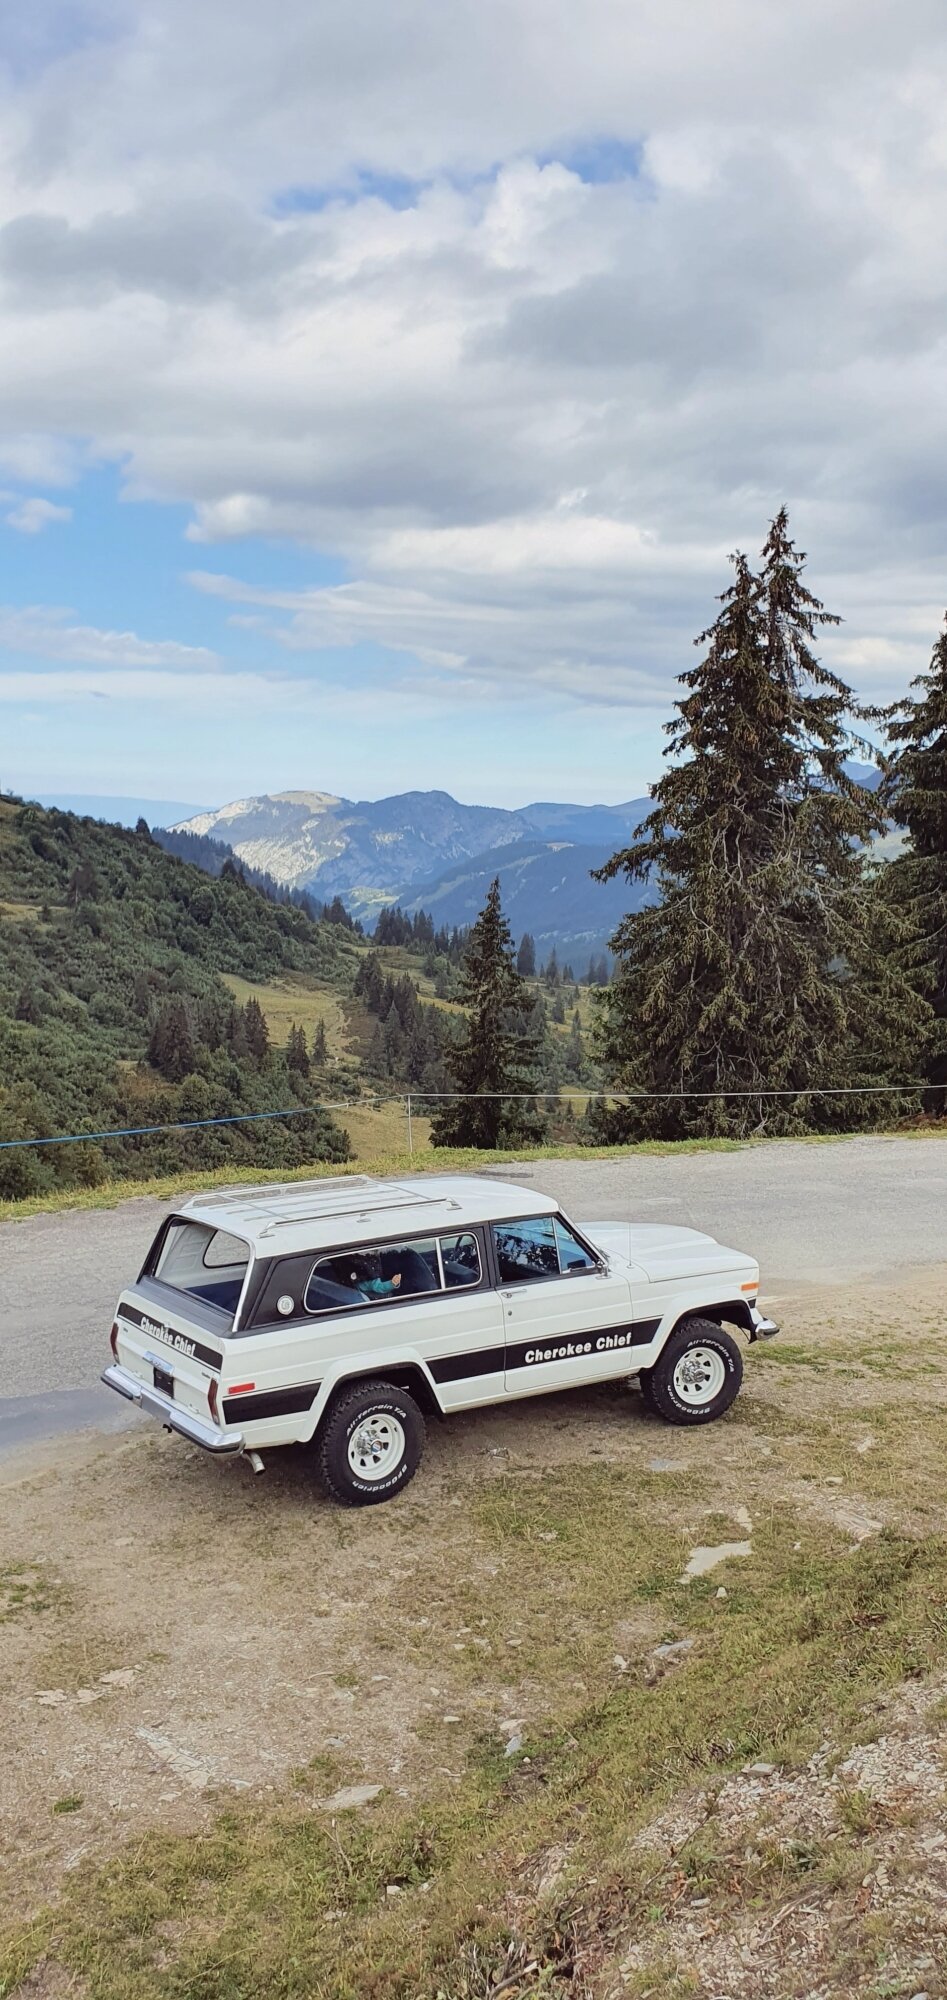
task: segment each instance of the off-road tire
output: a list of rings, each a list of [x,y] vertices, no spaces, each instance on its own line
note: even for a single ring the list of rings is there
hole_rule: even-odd
[[[383,1380],[372,1380],[341,1389],[324,1416],[316,1442],[316,1460],[319,1479],[326,1492],[339,1503],[350,1506],[373,1505],[392,1498],[410,1482],[422,1459],[426,1427],[420,1410],[410,1394]],[[397,1431],[399,1427],[404,1447],[381,1476],[361,1477],[352,1459],[358,1457],[357,1441],[369,1433],[374,1421],[376,1436],[390,1435],[397,1446]]]
[[[639,1382],[646,1404],[667,1422],[682,1426],[708,1423],[723,1415],[732,1404],[742,1383],[743,1365],[741,1350],[733,1337],[715,1322],[701,1317],[692,1317],[682,1324],[670,1338],[652,1368],[640,1375]],[[700,1350],[715,1357],[723,1375],[719,1390],[705,1401],[686,1401],[675,1379],[680,1363],[689,1352]]]

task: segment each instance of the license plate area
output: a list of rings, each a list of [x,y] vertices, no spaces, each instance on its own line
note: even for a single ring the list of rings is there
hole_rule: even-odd
[[[170,1399],[174,1400],[174,1377],[171,1371],[157,1364],[153,1364],[153,1382],[154,1388],[164,1394]]]

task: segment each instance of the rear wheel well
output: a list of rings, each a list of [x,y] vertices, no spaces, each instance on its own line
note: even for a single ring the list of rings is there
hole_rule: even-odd
[[[428,1379],[418,1364],[404,1363],[386,1367],[375,1367],[357,1370],[340,1378],[335,1382],[319,1421],[318,1430],[326,1414],[339,1394],[356,1386],[362,1381],[385,1381],[411,1395],[424,1416],[443,1417],[443,1411]]]

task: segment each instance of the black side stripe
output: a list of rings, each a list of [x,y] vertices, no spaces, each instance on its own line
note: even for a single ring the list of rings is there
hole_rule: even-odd
[[[437,1383],[446,1383],[495,1373],[503,1374],[506,1348],[499,1346],[466,1353],[458,1353],[427,1361],[433,1380]]]
[[[291,1386],[224,1398],[222,1408],[225,1423],[261,1420],[309,1411],[320,1387],[319,1381],[305,1385]]]
[[[149,1341],[156,1341],[189,1358],[195,1358],[213,1368],[219,1369],[223,1361],[220,1351],[209,1348],[199,1341],[127,1303],[121,1302],[117,1309],[117,1317],[138,1326]]]
[[[505,1347],[486,1348],[466,1354],[455,1354],[427,1360],[431,1374],[436,1384],[476,1378],[480,1376],[542,1365],[551,1362],[580,1359],[649,1343],[659,1329],[661,1319],[653,1318],[594,1332],[578,1333],[571,1337],[510,1343]]]

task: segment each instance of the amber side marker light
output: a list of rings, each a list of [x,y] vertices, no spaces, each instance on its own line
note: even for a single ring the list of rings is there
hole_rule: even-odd
[[[759,1280],[746,1282],[741,1285],[741,1291],[756,1294],[759,1288]]]

